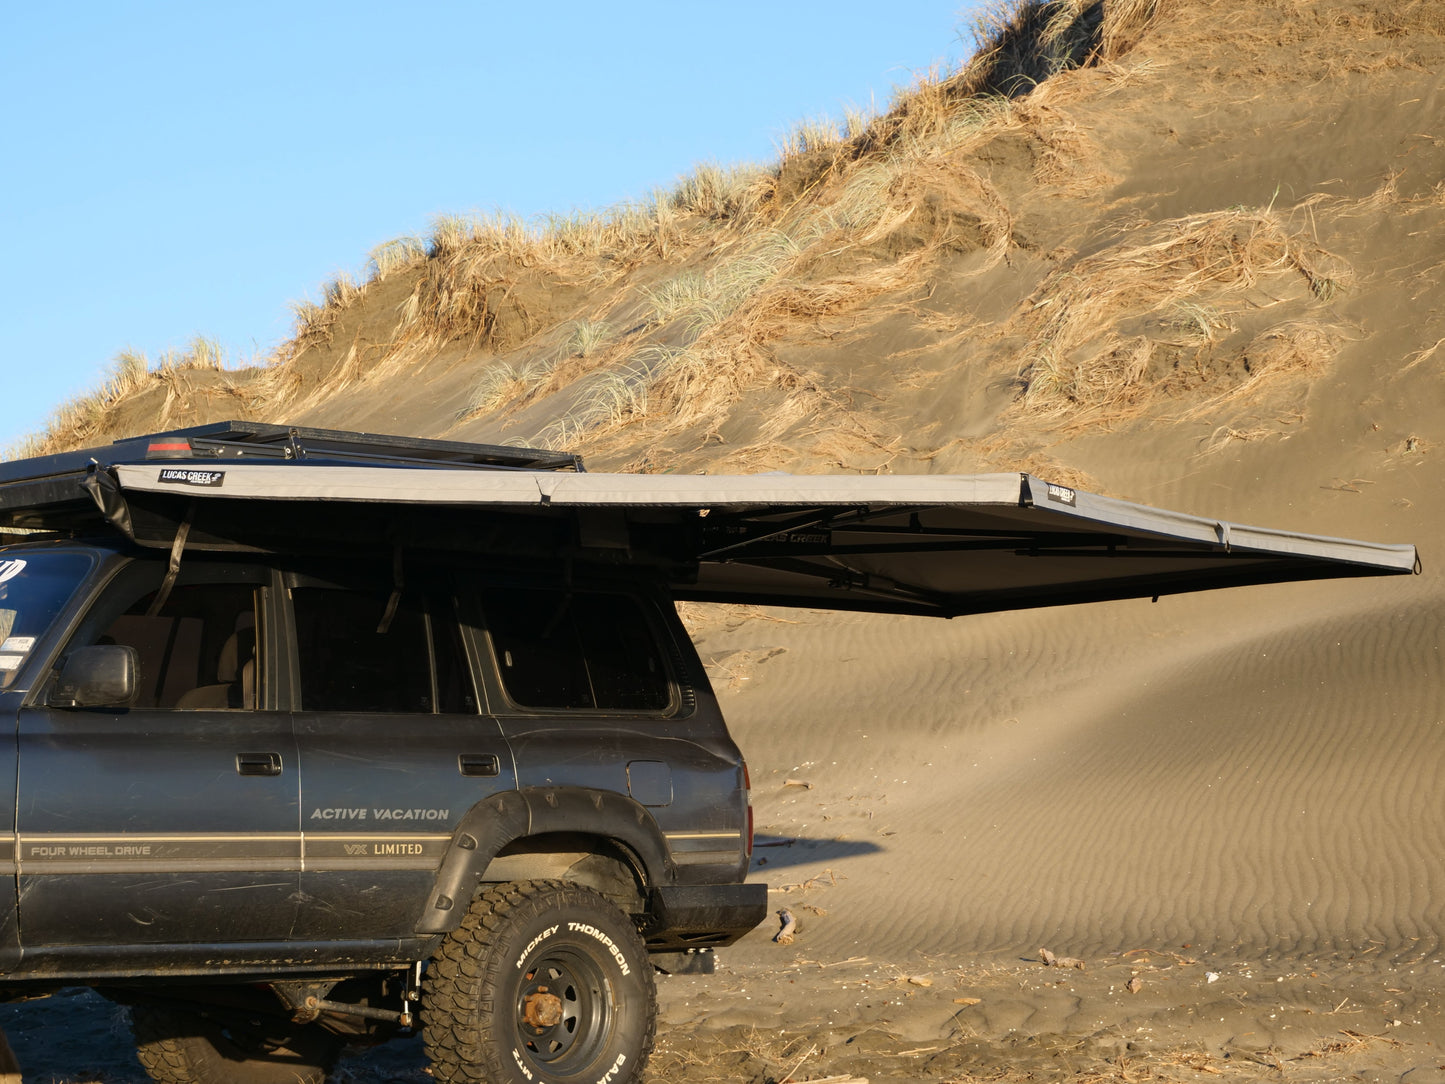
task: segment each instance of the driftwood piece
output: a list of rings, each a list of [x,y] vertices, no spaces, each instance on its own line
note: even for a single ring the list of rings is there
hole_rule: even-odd
[[[787,945],[793,943],[796,926],[796,918],[789,909],[783,907],[777,913],[782,926],[773,939],[776,944]]]
[[[1049,967],[1084,970],[1086,965],[1083,960],[1074,957],[1058,956],[1046,948],[1040,948],[1039,955],[1044,966]]]

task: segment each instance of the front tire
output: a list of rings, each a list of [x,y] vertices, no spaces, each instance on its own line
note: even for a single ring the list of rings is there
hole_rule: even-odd
[[[150,1077],[161,1084],[324,1084],[343,1044],[339,1038],[319,1028],[287,1026],[282,1022],[258,1021],[251,1025],[229,1025],[198,1013],[139,1003],[130,1009],[139,1062]]]
[[[476,896],[457,930],[447,937],[431,962],[424,991],[424,1040],[436,1079],[444,1084],[628,1084],[639,1079],[652,1047],[656,1022],[655,985],[643,942],[627,918],[595,891],[561,881],[529,881],[494,886]]]

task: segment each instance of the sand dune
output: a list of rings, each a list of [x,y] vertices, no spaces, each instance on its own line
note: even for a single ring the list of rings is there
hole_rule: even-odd
[[[1445,871],[1435,859],[1445,846],[1445,812],[1436,790],[1445,762],[1438,599],[1408,588],[1313,585],[1094,608],[938,622],[815,615],[796,625],[755,618],[734,629],[700,627],[730,719],[754,770],[760,831],[798,844],[761,848],[759,873],[776,885],[821,878],[826,887],[784,897],[822,901],[830,914],[807,923],[814,950],[842,952],[865,941],[872,952],[1023,950],[1045,943],[1078,955],[1173,944],[1311,954],[1438,947],[1445,920]],[[779,650],[739,679],[724,666]]]

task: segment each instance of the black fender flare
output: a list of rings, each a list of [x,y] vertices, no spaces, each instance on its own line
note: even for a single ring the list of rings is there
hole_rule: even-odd
[[[456,929],[488,865],[506,845],[524,837],[554,833],[582,834],[615,841],[630,850],[641,864],[647,887],[671,883],[676,872],[663,833],[647,809],[629,797],[616,792],[575,787],[528,787],[491,795],[473,806],[458,823],[415,931],[420,935],[444,934]]]

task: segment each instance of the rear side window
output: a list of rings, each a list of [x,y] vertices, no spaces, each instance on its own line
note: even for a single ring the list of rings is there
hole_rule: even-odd
[[[296,627],[302,710],[368,713],[476,713],[476,706],[458,633],[446,606],[434,605],[431,612],[416,598],[404,598],[394,608],[389,594],[310,586],[292,588],[292,601]]]
[[[669,706],[671,695],[662,650],[638,601],[628,596],[608,593],[584,593],[499,587],[483,593],[482,608],[505,693],[514,703],[527,708],[574,710],[660,711]]]

